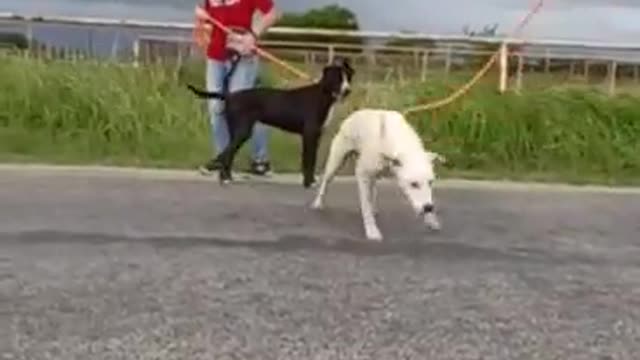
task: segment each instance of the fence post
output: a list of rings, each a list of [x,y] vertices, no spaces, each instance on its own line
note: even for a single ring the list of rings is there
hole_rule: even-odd
[[[452,47],[453,46],[449,45],[447,47],[445,63],[445,72],[448,76],[451,70],[452,54]]]
[[[550,57],[550,53],[549,49],[545,49],[544,69],[545,74],[550,72],[550,61],[551,63]]]
[[[422,55],[421,70],[421,81],[426,81],[428,71],[429,55],[429,50],[424,50]]]
[[[524,67],[524,61],[522,53],[518,53],[517,57],[518,59],[517,69],[516,78],[516,90],[519,94],[521,92],[522,88],[523,73]]]
[[[333,60],[335,56],[335,49],[333,45],[329,45],[328,50],[328,63],[331,63]]]
[[[139,38],[136,38],[133,44],[133,67],[139,67],[140,49],[140,43]]]
[[[369,60],[369,64],[372,66],[377,66],[377,57],[375,48],[370,50]]]
[[[584,71],[583,75],[585,80],[588,84],[589,81],[590,69],[591,62],[589,60],[585,60],[584,63]]]
[[[499,68],[500,73],[499,82],[499,93],[503,93],[507,90],[508,70],[508,46],[506,42],[503,42],[500,47]]]
[[[575,61],[571,61],[569,65],[569,78],[573,78],[573,77],[575,73],[575,68],[576,66]]]
[[[618,65],[616,61],[611,61],[609,67],[609,87],[608,91],[611,96],[615,95],[616,87],[617,69],[617,65]]]

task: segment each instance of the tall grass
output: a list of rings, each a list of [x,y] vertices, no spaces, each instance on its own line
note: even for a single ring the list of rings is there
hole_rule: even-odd
[[[210,156],[209,134],[205,104],[186,91],[183,85],[187,80],[202,85],[202,66],[188,67],[179,70],[158,66],[139,68],[115,64],[83,62],[76,63],[50,62],[7,56],[0,59],[0,156],[6,160],[192,167]],[[640,100],[629,95],[610,98],[597,91],[586,89],[564,89],[550,87],[517,94],[497,95],[494,81],[481,84],[465,97],[449,107],[410,118],[430,148],[440,152],[450,158],[447,173],[466,176],[553,179],[585,182],[640,183]],[[354,95],[338,110],[338,120],[353,110],[363,107],[400,109],[421,100],[439,98],[448,94],[455,85],[451,79],[432,79],[424,84],[408,81],[375,81],[361,77],[356,78]],[[299,139],[274,130],[271,144],[272,160],[277,171],[299,171]],[[323,138],[319,168],[325,157],[330,138],[339,122]],[[268,70],[264,82],[273,83],[279,76]],[[245,148],[238,164],[247,160]]]

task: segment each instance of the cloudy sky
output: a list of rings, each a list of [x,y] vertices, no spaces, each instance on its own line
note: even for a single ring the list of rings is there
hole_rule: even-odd
[[[363,29],[391,31],[404,29],[432,33],[460,33],[463,26],[468,23],[472,28],[495,22],[500,24],[500,31],[509,32],[535,0],[398,0],[394,1],[382,0],[275,0],[279,7],[288,11],[300,11],[312,7],[335,3],[345,5],[356,12]],[[618,42],[640,42],[640,0],[545,0],[545,6],[542,11],[531,23],[526,32],[527,36],[539,38],[591,39]],[[191,0],[1,0],[0,10],[32,14],[84,15],[106,17],[132,17],[159,20],[190,20],[190,12],[197,1]]]

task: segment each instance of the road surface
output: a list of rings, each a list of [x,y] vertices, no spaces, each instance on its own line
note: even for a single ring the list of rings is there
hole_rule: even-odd
[[[640,195],[635,191],[510,190],[488,187],[442,186],[435,190],[444,228],[439,234],[423,230],[394,188],[386,185],[380,190],[380,226],[388,242],[374,245],[363,240],[355,186],[347,181],[331,187],[325,212],[307,210],[314,194],[297,184],[242,183],[223,189],[213,179],[90,175],[80,172],[0,170],[0,359],[164,359],[555,359],[640,359]]]

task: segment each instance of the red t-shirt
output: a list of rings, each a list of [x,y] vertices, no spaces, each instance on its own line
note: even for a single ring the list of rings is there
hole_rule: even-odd
[[[237,27],[249,30],[251,28],[254,12],[258,10],[263,13],[267,13],[273,9],[273,0],[205,0],[205,9],[209,15],[223,24],[229,27]],[[226,34],[222,30],[215,26],[213,26],[211,37],[207,52],[208,58],[221,61],[226,60],[225,42],[226,44]]]

